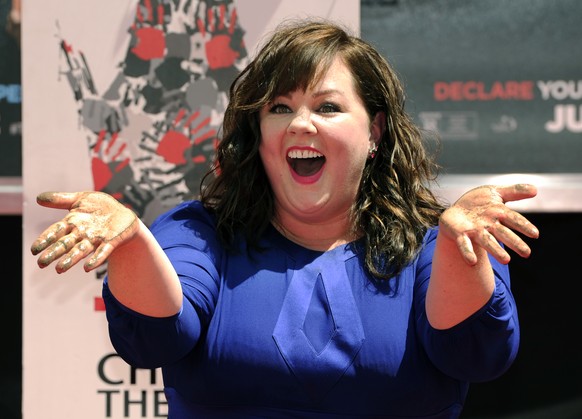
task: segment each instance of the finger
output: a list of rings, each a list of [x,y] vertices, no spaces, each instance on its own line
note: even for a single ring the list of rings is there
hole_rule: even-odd
[[[53,224],[48,228],[35,240],[31,246],[31,251],[33,255],[37,255],[46,248],[54,243],[64,235],[68,233],[69,227],[67,223],[61,221]]]
[[[66,235],[61,238],[47,248],[40,256],[37,263],[38,263],[39,267],[43,268],[49,265],[53,262],[58,259],[69,251],[76,244],[77,238],[72,235]]]
[[[84,270],[87,272],[91,271],[105,263],[110,254],[112,253],[115,247],[108,243],[102,243],[95,251],[92,257],[88,259],[84,266]]]
[[[477,257],[474,251],[472,242],[470,238],[465,235],[460,235],[456,240],[457,246],[461,255],[467,264],[474,266],[477,262]]]
[[[499,225],[492,230],[496,233],[494,235],[487,230],[483,230],[480,235],[476,238],[478,245],[483,248],[498,261],[503,264],[509,263],[511,258],[510,256],[500,243],[500,241],[506,243],[502,240],[497,238],[496,235],[502,236],[506,235],[506,240],[510,241],[511,235],[515,236],[519,240],[520,240],[512,231],[500,225]]]
[[[72,193],[66,192],[44,192],[36,196],[36,200],[39,205],[46,207],[58,209],[70,209],[74,202],[78,200],[81,193],[77,192]]]
[[[495,189],[504,202],[514,201],[536,197],[537,193],[537,189],[534,185],[530,184],[512,184],[514,185],[496,186]]]
[[[92,253],[94,248],[90,241],[87,239],[83,239],[72,248],[58,263],[56,267],[57,273],[63,273],[69,270],[71,267],[75,266],[78,262]]]
[[[519,213],[514,211],[512,211],[509,213],[500,220],[504,225],[531,238],[539,238],[539,231],[536,226],[532,224],[529,220]]]
[[[497,224],[492,230],[491,232],[496,239],[504,244],[515,252],[520,256],[526,258],[531,255],[531,250],[529,246],[515,233],[510,229],[501,224]]]

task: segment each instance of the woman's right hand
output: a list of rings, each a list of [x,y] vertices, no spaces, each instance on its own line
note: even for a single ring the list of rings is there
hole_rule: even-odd
[[[102,192],[89,191],[87,192],[45,192],[37,195],[37,203],[44,207],[69,210],[69,212],[64,218],[48,227],[34,242],[31,247],[31,251],[34,256],[40,254],[38,261],[39,267],[44,268],[58,260],[55,268],[58,274],[65,272],[82,260],[89,257],[84,265],[84,270],[88,272],[102,265],[116,248],[132,238],[139,229],[139,219],[133,211],[122,204],[110,195]]]

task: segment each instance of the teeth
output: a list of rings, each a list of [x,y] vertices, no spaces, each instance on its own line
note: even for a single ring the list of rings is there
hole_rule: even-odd
[[[312,150],[299,150],[295,149],[288,152],[288,157],[293,159],[298,158],[312,158],[323,157],[323,155],[322,154]]]

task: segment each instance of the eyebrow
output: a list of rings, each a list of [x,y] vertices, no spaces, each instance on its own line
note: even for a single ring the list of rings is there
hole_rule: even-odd
[[[321,90],[313,93],[311,97],[315,98],[326,95],[331,94],[338,93],[336,94],[344,95],[344,91],[337,89],[324,89],[326,90]],[[290,99],[292,95],[292,92],[289,92],[280,96]]]
[[[314,91],[313,97],[318,97],[330,94],[336,93],[342,95],[344,95],[343,91],[338,89],[327,89],[315,92]]]

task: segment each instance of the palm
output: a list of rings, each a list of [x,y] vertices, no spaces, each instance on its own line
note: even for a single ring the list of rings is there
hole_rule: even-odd
[[[41,254],[38,260],[39,267],[45,267],[58,260],[56,270],[60,273],[66,271],[83,259],[92,255],[85,264],[85,270],[89,271],[103,264],[114,249],[127,240],[134,236],[138,228],[138,219],[134,212],[129,209],[108,194],[100,192],[80,192],[76,193],[44,192],[37,197],[37,202],[41,205],[46,207],[69,210],[68,214],[60,221],[53,224],[42,233],[32,245],[31,250],[34,255]]]
[[[506,202],[534,197],[537,191],[534,186],[528,185],[512,185],[508,186],[481,186],[466,193],[451,207],[442,214],[440,221],[440,227],[442,232],[455,241],[462,255],[469,264],[477,263],[476,256],[472,245],[480,246],[502,263],[508,263],[510,258],[508,254],[498,242],[501,242],[523,257],[528,257],[530,253],[530,248],[515,232],[534,238],[539,234],[536,228],[527,219],[517,212],[512,210],[505,205]]]

